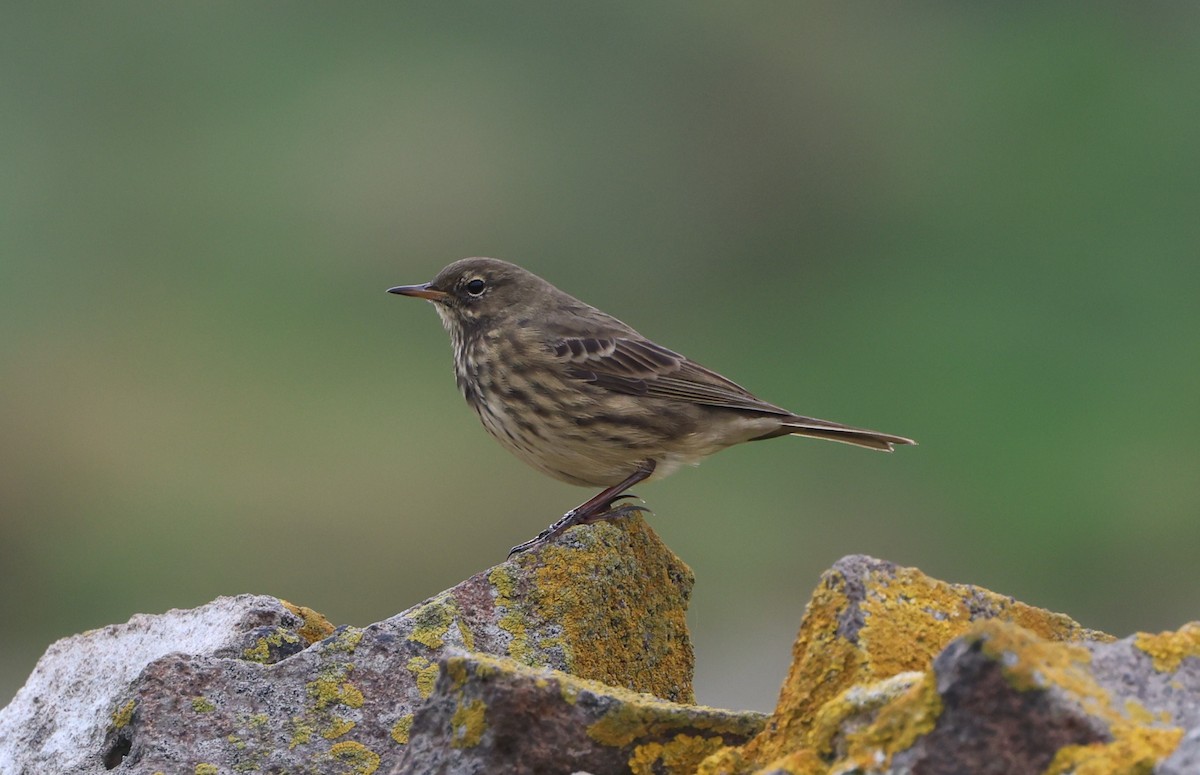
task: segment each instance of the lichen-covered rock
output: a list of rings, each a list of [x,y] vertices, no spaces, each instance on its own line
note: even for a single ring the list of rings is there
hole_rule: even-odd
[[[768,728],[740,751],[726,751],[708,761],[703,773],[746,773],[764,767],[785,756],[812,755],[822,762],[830,758],[828,721],[818,724],[818,715],[840,717],[853,711],[828,705],[853,686],[867,687],[909,671],[927,671],[934,657],[953,639],[962,635],[977,621],[995,618],[1015,622],[1053,640],[1105,639],[1109,637],[1083,628],[1068,617],[1038,609],[978,587],[943,583],[915,570],[865,556],[850,556],[842,559],[826,572],[809,602],[793,650],[793,662]]]
[[[854,556],[837,563],[812,598],[797,641],[792,672],[766,730],[745,747],[720,750],[700,765],[702,775],[740,773],[808,775],[922,773],[1094,775],[1149,774],[1157,762],[1163,775],[1191,761],[1180,742],[1185,730],[1200,726],[1200,626],[1189,625],[1174,634],[1139,635],[1114,643],[1111,637],[1082,628],[1064,616],[1034,609],[982,589],[936,582],[913,570]]]
[[[343,627],[330,633],[272,598],[237,598],[221,618],[203,609],[136,618],[129,624],[77,636],[51,646],[26,687],[0,715],[0,772],[100,774],[115,766],[125,774],[216,772],[370,773],[392,766],[408,741],[416,707],[433,691],[443,650],[456,648],[507,656],[523,664],[548,666],[681,702],[691,702],[693,656],[684,618],[693,575],[638,517],[569,530],[552,544],[504,563],[390,619],[363,628]],[[72,667],[85,662],[99,666],[91,671]]]
[[[509,660],[478,655],[459,654],[445,656],[434,693],[418,711],[411,730],[410,743],[393,775],[483,775],[487,773],[530,775],[584,771],[597,775],[685,775],[693,772],[703,757],[723,746],[743,742],[763,727],[765,715],[670,703],[652,696],[619,689],[545,668],[528,668]]]
[[[219,659],[239,660],[246,651],[254,649],[262,662],[272,662],[299,651],[333,630],[318,614],[270,597],[244,595],[221,598],[193,610],[174,610],[159,616],[137,615],[124,624],[109,626],[60,640],[48,649],[23,687],[8,706],[0,711],[0,773],[105,772],[104,764],[119,762],[124,750],[114,740],[129,725],[135,709],[129,687],[146,665],[174,652],[208,654]]]

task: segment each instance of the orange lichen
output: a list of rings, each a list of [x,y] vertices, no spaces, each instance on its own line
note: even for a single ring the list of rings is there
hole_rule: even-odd
[[[546,621],[560,622],[564,631],[562,641],[569,673],[683,702],[694,702],[691,681],[692,656],[685,618],[685,600],[674,599],[679,577],[690,588],[692,571],[665,548],[642,519],[636,517],[608,527],[608,531],[625,530],[625,536],[614,537],[623,544],[619,566],[613,567],[612,551],[582,550],[556,545],[543,550],[537,577],[539,615]],[[577,578],[598,575],[606,577],[607,585],[579,585]],[[631,640],[647,644],[650,655],[626,647]],[[601,531],[591,531],[597,541],[606,538]],[[597,561],[607,563],[606,567],[597,566]]]
[[[302,625],[296,632],[309,644],[322,640],[332,634],[335,628],[323,615],[309,608],[297,605],[285,600],[280,600],[281,604],[294,614],[300,617],[303,621]]]
[[[768,728],[739,752],[743,762],[729,772],[745,773],[804,751],[819,752],[828,746],[828,732],[817,729],[817,717],[823,708],[851,686],[873,683],[908,671],[929,671],[933,658],[954,639],[970,631],[976,621],[994,619],[1013,622],[1053,641],[1110,640],[1109,636],[1085,629],[1067,617],[1038,609],[977,587],[949,584],[929,578],[917,570],[878,563],[867,568],[867,574],[854,582],[863,584],[856,607],[847,592],[848,579],[838,571],[827,573],[811,598],[793,650],[793,664]],[[929,726],[936,717],[936,707],[927,702],[910,734]]]

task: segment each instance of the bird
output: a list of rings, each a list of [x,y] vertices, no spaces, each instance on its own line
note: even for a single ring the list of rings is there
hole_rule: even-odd
[[[451,262],[428,283],[390,287],[388,293],[431,301],[452,341],[457,386],[490,435],[509,451],[540,472],[569,484],[602,488],[598,494],[570,510],[534,538],[511,548],[510,557],[544,544],[574,526],[623,517],[647,508],[619,501],[635,497],[627,491],[638,483],[656,480],[733,445],[787,435],[829,440],[885,452],[916,442],[908,438],[800,415],[765,401],[720,374],[645,337],[620,320],[572,296],[518,265],[494,258],[472,257]]]

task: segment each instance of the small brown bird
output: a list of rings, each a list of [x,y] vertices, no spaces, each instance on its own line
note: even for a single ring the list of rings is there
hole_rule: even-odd
[[[619,320],[563,292],[537,276],[513,264],[492,258],[466,258],[447,265],[430,283],[390,288],[388,292],[430,300],[452,339],[457,385],[486,428],[505,448],[539,471],[571,484],[604,488],[599,494],[570,511],[535,538],[511,549],[510,555],[527,550],[576,525],[620,517],[643,508],[633,505],[614,506],[635,483],[660,478],[734,444],[789,435],[826,439],[889,452],[897,445],[916,444],[907,438],[797,415],[760,399],[725,377],[653,342]]]

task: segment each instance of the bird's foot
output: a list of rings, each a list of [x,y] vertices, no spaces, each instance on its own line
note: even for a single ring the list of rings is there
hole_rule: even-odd
[[[613,507],[616,502],[623,499],[633,499],[642,500],[632,493],[626,493],[615,497],[604,503],[590,515],[581,515],[577,520],[576,524],[591,524],[597,522],[615,520],[639,512],[652,513],[651,510],[642,505],[634,504],[624,504],[618,507]]]
[[[637,504],[624,504],[614,508],[613,504],[622,499],[638,497],[632,494],[622,494],[596,504],[591,508],[577,508],[571,510],[532,539],[511,548],[508,554],[509,558],[545,543],[574,526],[618,519],[639,512],[652,513],[648,508]]]
[[[580,509],[572,509],[566,513],[558,520],[542,531],[534,538],[511,548],[508,554],[508,558],[540,545],[548,541],[578,523],[579,525]]]

